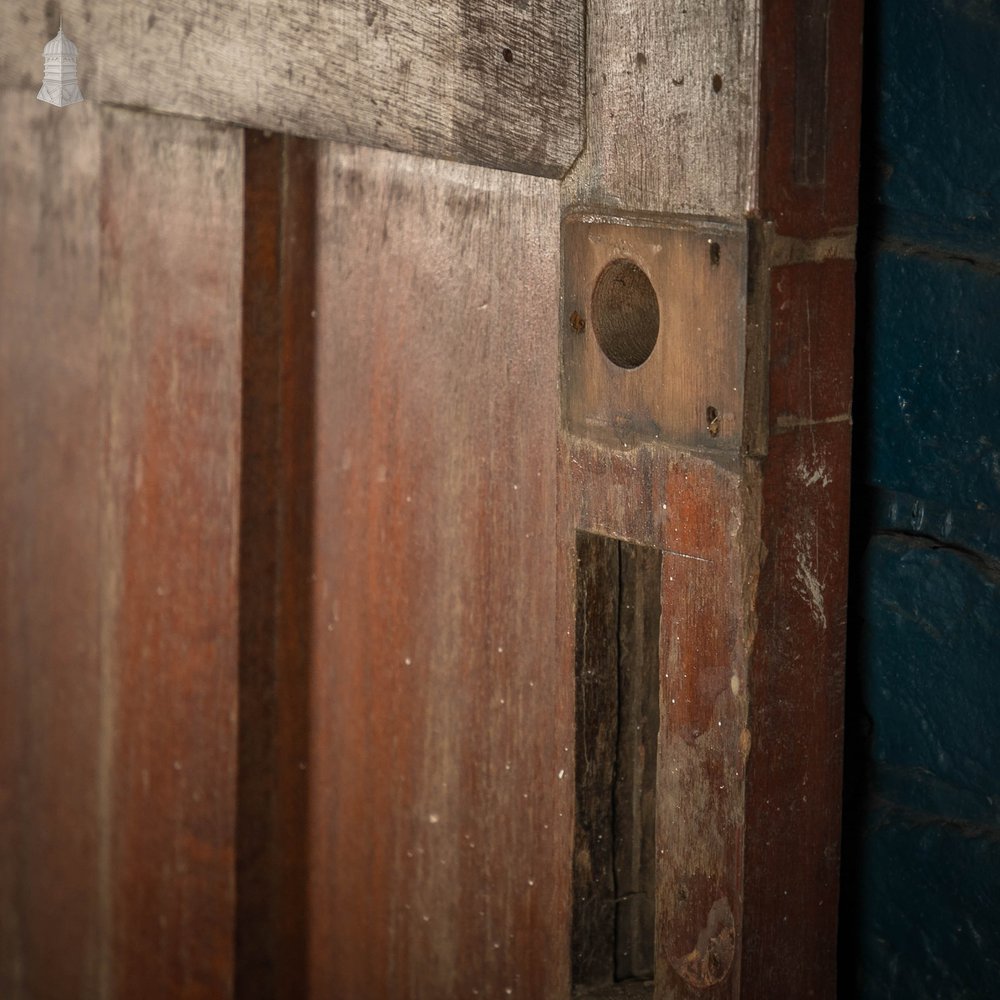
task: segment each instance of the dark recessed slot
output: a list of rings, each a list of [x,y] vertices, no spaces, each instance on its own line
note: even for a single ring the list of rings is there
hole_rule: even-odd
[[[575,995],[620,998],[644,995],[641,984],[652,982],[654,967],[655,879],[655,804],[657,739],[659,723],[658,645],[659,641],[661,558],[658,550],[587,533],[578,533],[576,600],[576,814],[573,889],[572,968]]]

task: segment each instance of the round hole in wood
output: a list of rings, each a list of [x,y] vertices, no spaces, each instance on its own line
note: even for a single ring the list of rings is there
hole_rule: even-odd
[[[618,259],[609,263],[601,272],[596,281],[591,302],[591,312],[597,341],[603,352],[612,363],[621,368],[635,369],[646,361],[655,347],[659,330],[659,304],[655,290],[644,271],[632,260]]]

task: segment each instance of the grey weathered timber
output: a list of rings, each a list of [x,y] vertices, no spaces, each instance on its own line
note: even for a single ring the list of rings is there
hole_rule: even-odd
[[[667,0],[590,0],[587,12],[587,90],[586,147],[563,186],[563,203],[610,206],[637,211],[689,213],[739,220],[756,199],[758,0]]]
[[[61,7],[66,31],[79,48],[79,79],[86,99],[470,162],[546,176],[562,176],[581,150],[583,117],[582,71],[583,0],[559,0],[555,3],[383,0],[320,2],[316,0],[248,0],[239,4],[209,0],[146,0],[125,4],[104,0],[65,0]],[[42,46],[58,27],[59,12],[34,0],[5,0],[0,15],[0,86],[39,88]]]

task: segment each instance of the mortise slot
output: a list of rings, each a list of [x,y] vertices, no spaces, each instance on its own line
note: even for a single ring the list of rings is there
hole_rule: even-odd
[[[654,979],[655,877],[655,803],[658,724],[661,553],[654,549],[583,532],[577,534],[576,637],[576,819],[574,853],[572,956],[573,985],[576,996],[590,996],[595,988],[609,1000],[634,996],[637,987]]]

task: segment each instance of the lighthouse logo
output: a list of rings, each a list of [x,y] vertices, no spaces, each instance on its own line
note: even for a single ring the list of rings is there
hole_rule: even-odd
[[[77,46],[63,33],[61,19],[58,34],[45,45],[43,51],[44,72],[43,83],[37,95],[37,99],[59,107],[64,107],[84,100],[77,81]]]

